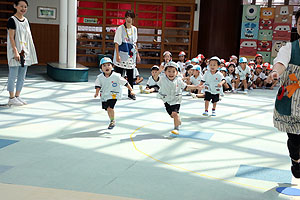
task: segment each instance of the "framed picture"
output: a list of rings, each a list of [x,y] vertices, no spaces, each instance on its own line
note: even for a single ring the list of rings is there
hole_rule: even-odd
[[[47,19],[54,19],[55,21],[56,17],[56,13],[57,9],[56,8],[46,7],[37,7],[37,16],[38,18]]]

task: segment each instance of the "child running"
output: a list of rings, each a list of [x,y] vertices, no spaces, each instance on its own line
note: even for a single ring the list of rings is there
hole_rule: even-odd
[[[179,127],[181,124],[181,122],[179,114],[180,105],[182,98],[182,91],[185,89],[199,89],[199,86],[189,85],[183,82],[181,78],[177,76],[179,67],[177,63],[176,63],[172,61],[165,65],[165,70],[164,68],[165,73],[160,75],[160,78],[157,84],[160,88],[159,89],[159,96],[163,101],[165,105],[166,110],[170,116],[170,117],[174,119],[174,129],[170,132],[178,136],[179,132]]]
[[[213,105],[212,112],[212,116],[216,116],[216,107],[218,100],[219,102],[219,97],[222,85],[226,82],[225,81],[224,77],[221,72],[217,71],[221,63],[221,61],[216,55],[209,60],[209,67],[210,69],[205,73],[203,77],[200,86],[204,85],[205,91],[205,99],[204,97],[205,103],[205,111],[202,115],[206,116],[210,115],[208,114],[209,102],[212,101]]]
[[[114,107],[118,99],[122,98],[121,97],[122,91],[122,87],[123,85],[127,87],[130,91],[131,95],[135,95],[132,88],[128,82],[128,81],[123,78],[120,74],[112,71],[113,67],[111,58],[105,57],[101,59],[100,64],[103,73],[97,76],[97,78],[95,82],[95,87],[96,91],[94,96],[95,98],[99,95],[99,91],[101,93],[100,95],[102,103],[102,109],[106,110],[110,119],[110,123],[108,127],[108,129],[112,129],[115,127],[116,121],[115,123],[115,118]]]

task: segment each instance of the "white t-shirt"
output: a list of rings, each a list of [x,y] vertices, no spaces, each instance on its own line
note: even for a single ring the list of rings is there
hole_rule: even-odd
[[[199,85],[201,83],[202,77],[199,73],[199,75],[196,79],[194,76],[190,77],[190,81],[192,85]]]
[[[170,105],[180,104],[182,99],[182,91],[186,88],[187,84],[183,82],[183,80],[179,77],[178,76],[172,81],[167,78],[165,74],[161,74],[157,83],[157,84],[160,88],[158,92],[158,96],[162,99],[164,103],[168,103]]]
[[[139,72],[137,68],[134,68],[133,71],[133,76],[134,80],[138,75],[139,77]]]
[[[273,64],[275,65],[276,63],[280,63],[284,65],[286,69],[290,61],[291,57],[292,46],[291,42],[287,42],[285,46],[283,46],[280,48],[276,58],[274,59]]]
[[[185,63],[180,61],[179,61],[176,63],[180,66],[180,70],[181,74],[184,74],[185,72]]]
[[[119,73],[113,72],[112,73],[109,77],[105,77],[104,73],[99,74],[95,82],[95,86],[101,87],[100,92],[101,101],[105,101],[104,102],[110,99],[121,99],[122,95],[122,86],[124,86],[127,82],[127,80],[122,77],[121,76]]]
[[[247,73],[249,75],[251,75],[251,70],[249,66],[247,65],[244,71],[243,69],[242,69],[240,65],[236,68],[236,69],[235,73],[240,76],[240,80],[245,80],[246,78]]]
[[[158,81],[155,81],[151,75],[148,79],[147,84],[147,86],[153,86],[157,85],[158,82],[160,77],[158,77]]]
[[[232,78],[229,76],[227,76],[223,78],[227,81],[225,82],[232,87]]]
[[[207,70],[202,79],[202,82],[204,82],[205,90],[205,92],[210,92],[212,94],[219,94],[221,88],[217,86],[223,79],[224,81],[224,77],[222,73],[218,71],[214,74],[210,73],[212,72]]]
[[[265,80],[266,78],[266,77],[265,73],[261,72],[258,76],[255,72],[254,75],[253,81],[256,81],[258,77],[259,78],[262,80]]]

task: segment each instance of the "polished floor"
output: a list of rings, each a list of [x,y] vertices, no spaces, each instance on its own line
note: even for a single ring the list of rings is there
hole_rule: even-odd
[[[45,67],[30,67],[22,96],[29,104],[21,107],[12,107],[4,106],[7,102],[7,91],[0,93],[0,164],[0,199],[11,200],[34,200],[49,199],[54,200],[119,199],[180,200],[208,199],[213,200],[235,199],[242,200],[290,199],[293,197],[277,193],[276,187],[300,187],[292,177],[290,171],[290,162],[286,145],[287,136],[273,128],[272,113],[276,91],[262,89],[251,91],[248,95],[240,94],[226,94],[218,104],[216,117],[203,117],[204,105],[203,99],[194,99],[190,96],[184,95],[180,113],[183,122],[180,131],[180,136],[174,138],[170,133],[174,123],[165,110],[162,101],[156,98],[156,94],[139,94],[138,86],[134,88],[137,93],[137,101],[126,99],[126,88],[124,88],[124,98],[118,101],[115,108],[117,125],[113,130],[107,130],[108,118],[106,112],[101,109],[99,99],[94,99],[94,81],[99,70],[91,69],[89,73],[89,82],[81,83],[71,83],[55,82],[47,77]],[[3,88],[7,79],[7,68],[0,68],[0,92]],[[149,76],[149,70],[141,70],[141,74],[145,77]]]

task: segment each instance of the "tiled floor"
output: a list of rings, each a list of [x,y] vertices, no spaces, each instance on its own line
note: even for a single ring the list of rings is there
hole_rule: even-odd
[[[204,104],[203,99],[193,99],[189,96],[184,96],[180,111],[183,124],[180,137],[170,137],[170,131],[173,127],[172,120],[165,111],[162,101],[156,98],[156,94],[139,94],[136,86],[137,101],[127,100],[126,96],[115,105],[117,125],[113,130],[107,130],[108,122],[107,114],[101,109],[99,99],[94,99],[94,83],[98,70],[92,69],[89,73],[89,83],[65,83],[52,81],[48,78],[44,67],[30,67],[22,96],[30,104],[20,107],[0,106],[0,141],[18,141],[0,149],[0,184],[0,196],[7,195],[7,199],[20,199],[21,193],[33,199],[58,199],[117,199],[128,198],[161,200],[226,199],[287,199],[291,197],[277,193],[275,188],[297,184],[289,172],[290,164],[286,143],[287,136],[273,128],[272,113],[276,91],[264,90],[254,90],[247,95],[239,94],[226,94],[218,104],[216,117],[203,117]],[[0,92],[5,84],[8,72],[1,67],[0,78]],[[0,93],[0,104],[7,103],[7,91]],[[140,70],[144,77],[150,76],[148,70]],[[106,198],[100,195],[111,195]]]

